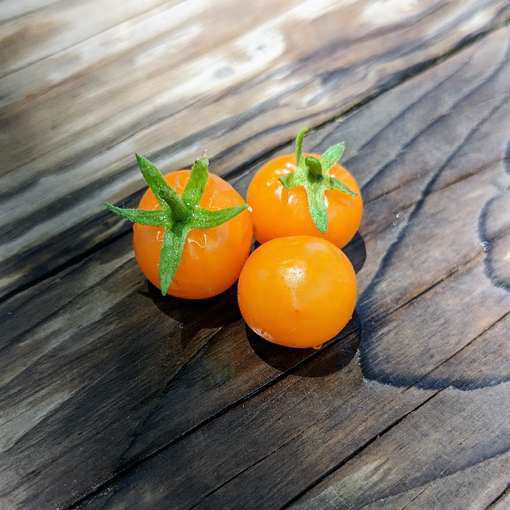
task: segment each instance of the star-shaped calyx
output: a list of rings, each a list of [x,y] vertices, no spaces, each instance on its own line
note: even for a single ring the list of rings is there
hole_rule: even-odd
[[[308,205],[310,215],[316,227],[322,232],[326,232],[328,227],[328,211],[325,198],[325,192],[333,188],[352,196],[357,195],[334,176],[329,174],[330,169],[341,159],[346,146],[342,143],[331,146],[318,158],[310,156],[305,157],[302,150],[303,140],[308,131],[308,128],[302,128],[296,137],[295,146],[296,170],[279,178],[285,188],[290,189],[301,186],[306,190]]]
[[[141,155],[136,155],[138,165],[147,184],[154,194],[161,208],[157,210],[150,210],[119,208],[109,203],[105,206],[112,212],[132,222],[152,226],[159,226],[163,228],[164,234],[160,255],[160,285],[162,294],[166,295],[177,270],[182,256],[188,233],[193,228],[208,228],[215,227],[230,220],[247,208],[247,204],[218,210],[210,210],[199,207],[199,203],[205,189],[208,178],[208,159],[199,159],[194,162],[189,179],[183,192],[179,194],[169,186],[156,166]]]

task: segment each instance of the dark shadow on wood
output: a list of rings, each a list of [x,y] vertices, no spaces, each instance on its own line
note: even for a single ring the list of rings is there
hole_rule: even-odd
[[[162,296],[159,289],[147,281],[147,291],[142,294],[147,296],[160,311],[179,322],[182,329],[181,341],[183,345],[195,336],[200,329],[207,329],[222,328],[240,318],[240,313],[237,301],[237,285],[235,284],[221,294],[208,299],[197,300],[193,300],[178,298],[171,296]]]
[[[510,292],[510,266],[506,260],[508,249],[508,228],[501,230],[493,227],[492,221],[497,225],[500,211],[504,211],[510,197],[510,186],[507,185],[495,196],[490,199],[483,207],[480,214],[478,225],[480,241],[486,254],[484,262],[485,266],[485,272],[488,277],[495,286]],[[506,174],[510,175],[510,141],[507,145],[504,160]]]
[[[361,234],[357,232],[353,239],[349,243],[348,245],[343,248],[343,252],[344,252],[351,262],[353,266],[356,273],[358,273],[362,268],[365,262],[366,258],[366,248],[364,240]]]
[[[353,318],[341,332],[319,349],[298,349],[281,346],[267,341],[255,333],[246,325],[246,332],[247,338],[256,355],[263,361],[281,372],[285,372],[294,368],[307,359],[322,351],[329,350],[328,354],[322,358],[320,363],[314,363],[300,370],[295,374],[304,377],[322,377],[339,371],[349,364],[357,352],[359,345],[361,323],[356,312]]]

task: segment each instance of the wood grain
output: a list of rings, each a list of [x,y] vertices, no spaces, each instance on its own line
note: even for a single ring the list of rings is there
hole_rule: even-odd
[[[510,353],[506,339],[510,317],[510,295],[501,280],[509,220],[502,198],[508,188],[507,158],[510,127],[510,80],[509,29],[501,29],[438,65],[378,97],[345,118],[327,125],[311,134],[306,146],[319,151],[340,138],[347,141],[346,163],[362,184],[367,208],[361,235],[349,250],[359,269],[360,300],[356,319],[342,335],[320,351],[288,351],[271,346],[248,332],[238,316],[234,292],[200,303],[161,299],[147,287],[132,258],[129,236],[121,236],[57,274],[0,303],[0,315],[6,318],[0,349],[0,501],[8,508],[52,508],[78,504],[85,508],[277,508],[286,506],[348,508],[386,503],[387,508],[450,508],[477,495],[473,508],[505,504],[510,440],[507,400]],[[254,169],[254,164],[232,181],[243,192]]]
[[[0,295],[5,296],[45,277],[127,230],[124,224],[101,210],[104,200],[118,201],[139,189],[142,184],[132,156],[135,151],[145,153],[167,170],[184,166],[207,149],[217,174],[238,173],[267,150],[290,140],[300,124],[317,125],[390,87],[410,73],[505,20],[510,13],[508,2],[495,0],[401,2],[394,0],[391,9],[379,1],[336,2],[329,0],[271,2],[264,0],[252,1],[239,17],[239,3],[229,0],[209,4],[199,0],[183,3],[155,1],[114,3],[104,14],[96,2],[55,2],[7,22],[0,29],[8,57],[0,83],[1,111],[0,147],[3,155],[0,212]],[[94,22],[81,24],[84,17]]]
[[[74,0],[19,0],[15,1],[3,0],[0,21],[4,22],[0,28],[0,51],[2,66],[0,77],[10,75],[44,59],[50,58],[56,54],[102,33],[124,21],[142,14],[163,3],[165,0],[149,0],[142,2],[127,0],[123,2],[110,2],[108,9],[101,9],[104,4],[97,0],[82,2]],[[53,72],[59,71],[53,67]],[[82,22],[86,19],[87,23]]]
[[[461,392],[447,389],[428,402],[417,412],[412,413],[338,470],[289,508],[353,509],[378,508],[402,508],[402,503],[410,508],[462,508],[467,502],[471,508],[486,508],[508,485],[508,468],[510,459],[508,438],[510,437],[508,407],[503,403],[509,399],[510,385],[506,384],[494,388],[470,392]],[[402,496],[408,496],[411,491],[411,499],[406,502]]]

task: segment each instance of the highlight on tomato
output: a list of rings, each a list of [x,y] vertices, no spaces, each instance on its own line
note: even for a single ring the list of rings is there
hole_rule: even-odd
[[[242,316],[250,328],[260,336],[273,343],[291,347],[304,348],[319,347],[339,333],[352,318],[356,302],[357,285],[355,272],[350,261],[341,250],[330,242],[321,238],[308,236],[292,236],[273,239],[259,246],[248,258],[241,273],[238,284],[238,300]]]
[[[264,243],[274,238],[295,235],[310,235],[327,239],[340,248],[345,246],[354,236],[358,230],[362,220],[363,204],[360,189],[354,177],[338,162],[344,153],[345,147],[343,143],[336,144],[327,149],[322,155],[306,153],[302,150],[303,140],[308,130],[303,128],[296,137],[295,153],[278,156],[264,164],[255,175],[248,188],[247,201],[253,210],[252,216],[256,238],[259,243]]]
[[[200,299],[214,296],[228,289],[237,279],[251,249],[253,234],[251,218],[244,200],[230,184],[221,178],[208,172],[208,159],[196,160],[191,170],[174,171],[163,176],[153,163],[142,156],[136,155],[138,165],[149,188],[142,197],[137,209],[127,209],[105,204],[110,211],[134,223],[133,245],[137,263],[148,280],[161,289],[163,295],[169,294],[178,297],[190,299]]]

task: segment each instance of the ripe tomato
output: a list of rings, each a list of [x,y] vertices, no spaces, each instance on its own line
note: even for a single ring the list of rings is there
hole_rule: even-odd
[[[224,291],[236,281],[251,249],[253,234],[251,218],[243,199],[230,184],[218,176],[207,173],[207,163],[204,171],[193,183],[190,170],[175,171],[160,177],[175,194],[167,198],[171,206],[162,200],[159,184],[143,173],[150,187],[142,197],[137,210],[129,210],[108,206],[113,212],[136,222],[133,227],[134,234],[133,239],[136,260],[147,279],[160,289],[162,268],[160,261],[165,250],[169,250],[167,266],[176,266],[165,271],[174,273],[166,277],[168,294],[182,298],[199,299],[211,297]],[[163,207],[167,209],[170,219],[166,226],[155,216],[161,213]],[[146,159],[139,159],[140,167],[151,165]],[[156,218],[144,221],[147,212]],[[179,215],[179,206],[183,210],[181,219]],[[167,289],[161,288],[164,295]],[[165,230],[170,232],[166,238]]]
[[[333,159],[343,152],[343,146],[339,144],[329,149],[321,156],[314,154],[302,154],[300,144],[296,151],[299,155],[301,176],[294,182],[284,181],[297,173],[296,162],[298,158],[296,154],[287,154],[279,156],[265,163],[258,171],[250,183],[247,193],[247,201],[253,210],[252,217],[257,241],[263,243],[274,238],[295,235],[310,235],[327,239],[340,248],[345,246],[354,236],[358,230],[362,219],[363,204],[360,189],[354,177],[341,164],[324,161],[323,168],[318,167],[315,176],[306,164],[311,161],[322,162],[329,150],[332,154],[336,150]]]
[[[253,235],[250,213],[246,210],[227,222],[213,228],[201,229],[192,229],[188,234],[179,266],[170,286],[168,293],[178,297],[196,299],[211,297],[224,291],[236,282],[251,247]],[[136,224],[132,225],[134,231],[133,242],[136,259],[143,273],[155,286],[160,287],[159,264],[160,251],[163,241],[163,229],[159,227]],[[209,174],[207,184],[199,204],[202,208],[214,210],[241,205],[245,202],[237,191],[227,182],[214,174]],[[182,192],[189,178],[190,170],[183,170],[170,173],[164,176],[167,183],[178,192]],[[159,205],[151,189],[147,189],[139,204],[139,209],[150,210],[158,209]]]
[[[340,332],[352,317],[356,301],[356,275],[349,260],[340,249],[324,239],[307,236],[294,236],[274,239],[262,245],[253,252],[245,263],[238,282],[238,301],[243,318],[252,330],[270,342],[291,347],[306,348],[320,346]]]

